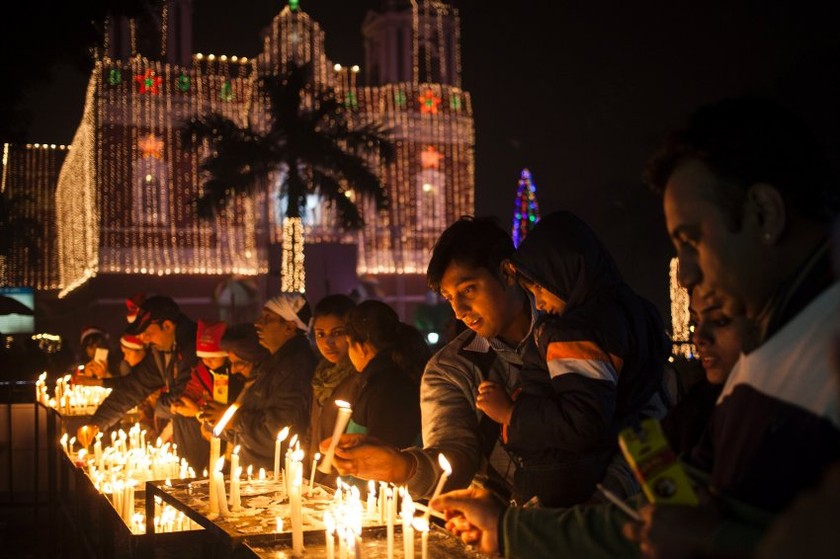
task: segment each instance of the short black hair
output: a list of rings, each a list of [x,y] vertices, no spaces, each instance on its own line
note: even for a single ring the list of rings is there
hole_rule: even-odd
[[[768,98],[755,96],[724,99],[701,108],[694,113],[685,127],[671,133],[648,161],[642,178],[656,194],[663,195],[669,177],[681,163],[689,159],[699,160],[719,178],[716,195],[721,206],[726,212],[733,229],[739,229],[746,192],[753,184],[761,182],[774,186],[790,206],[801,215],[825,223],[831,222],[840,210],[840,190],[830,163],[822,147],[804,120],[783,106]]]
[[[501,263],[512,256],[515,250],[510,234],[500,226],[497,219],[493,217],[484,217],[462,216],[442,233],[435,244],[427,270],[427,284],[433,290],[439,292],[442,278],[446,270],[453,261],[476,268],[484,268],[501,281]]]
[[[356,305],[352,298],[343,294],[331,294],[324,297],[316,304],[313,315],[313,319],[324,316],[336,316],[346,318],[350,312]]]

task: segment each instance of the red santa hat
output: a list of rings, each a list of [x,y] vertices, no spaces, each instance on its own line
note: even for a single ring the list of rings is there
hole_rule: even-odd
[[[138,293],[128,298],[125,301],[127,312],[126,318],[129,323],[135,322],[141,306],[145,299],[145,293]]]
[[[196,355],[200,358],[226,357],[228,353],[220,348],[220,342],[226,328],[226,324],[224,321],[214,322],[199,320],[198,323],[196,345]]]
[[[139,337],[132,335],[128,334],[124,334],[120,340],[121,345],[128,349],[137,350],[141,350],[145,347],[142,341]]]
[[[94,334],[98,334],[103,337],[107,338],[107,334],[99,328],[94,326],[88,326],[82,329],[80,339],[80,344],[83,348],[85,345],[86,339],[90,336]]]

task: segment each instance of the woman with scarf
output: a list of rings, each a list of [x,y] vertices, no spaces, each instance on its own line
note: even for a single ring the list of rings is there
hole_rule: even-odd
[[[477,406],[501,425],[508,450],[518,457],[519,465],[515,478],[516,499],[522,503],[536,496],[543,506],[566,506],[591,500],[597,483],[622,478],[607,471],[618,455],[617,432],[644,417],[662,417],[665,411],[662,378],[670,347],[661,318],[652,304],[635,293],[623,280],[613,260],[593,231],[572,213],[561,211],[543,217],[520,245],[507,268],[532,295],[537,309],[543,312],[534,327],[534,339],[543,361],[524,365],[519,386],[512,396],[493,382],[484,382],[479,388]]]

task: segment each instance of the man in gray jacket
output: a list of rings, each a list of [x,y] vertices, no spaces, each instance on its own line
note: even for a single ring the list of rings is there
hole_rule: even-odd
[[[341,474],[407,485],[414,498],[429,498],[432,494],[442,471],[437,456],[442,453],[453,468],[446,487],[450,489],[468,486],[474,478],[506,500],[512,487],[515,465],[502,445],[499,426],[476,407],[479,384],[485,380],[492,380],[512,391],[524,360],[534,350],[530,335],[534,314],[529,298],[502,266],[515,250],[511,238],[494,220],[464,217],[457,221],[444,231],[435,246],[427,273],[428,285],[450,303],[457,319],[462,320],[468,328],[442,349],[428,362],[421,381],[421,403],[423,448],[398,449],[362,435],[343,435],[336,453],[335,464]]]

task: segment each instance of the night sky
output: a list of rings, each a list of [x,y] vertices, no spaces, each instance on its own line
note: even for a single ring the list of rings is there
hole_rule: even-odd
[[[837,154],[838,106],[838,26],[840,11],[835,2],[709,0],[503,2],[450,1],[461,13],[463,87],[472,94],[476,131],[476,214],[497,216],[509,227],[518,177],[523,166],[532,171],[542,212],[568,208],[589,222],[610,248],[629,283],[668,313],[667,263],[671,253],[658,200],[642,185],[639,177],[649,152],[669,128],[682,122],[694,108],[726,96],[754,93],[774,94],[808,118],[832,150]],[[194,52],[254,56],[261,47],[259,32],[285,4],[277,0],[194,0]],[[35,90],[30,104],[37,109],[29,136],[32,142],[69,143],[80,117],[86,78],[68,67],[55,68],[53,84]],[[360,26],[367,9],[379,7],[379,0],[301,0],[300,5],[325,29],[327,56],[343,65],[364,64]]]

